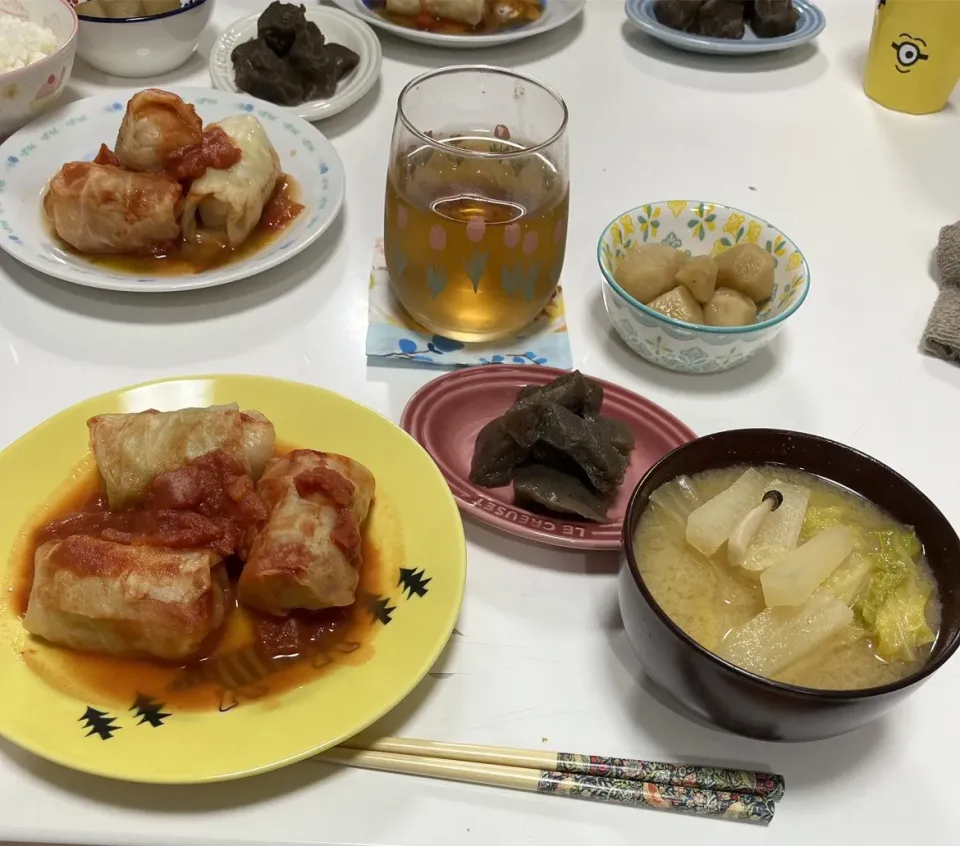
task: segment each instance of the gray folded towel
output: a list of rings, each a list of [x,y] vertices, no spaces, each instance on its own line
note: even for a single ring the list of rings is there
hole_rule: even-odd
[[[936,261],[941,283],[941,291],[931,313],[923,334],[922,345],[925,352],[955,363],[960,363],[960,221],[941,229],[936,253]]]

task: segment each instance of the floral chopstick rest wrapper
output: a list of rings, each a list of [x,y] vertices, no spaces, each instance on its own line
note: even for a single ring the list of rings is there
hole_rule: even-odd
[[[495,341],[469,344],[436,335],[413,321],[398,302],[391,289],[386,264],[382,239],[378,239],[375,249],[369,285],[368,326],[365,351],[370,358],[446,367],[494,364],[520,364],[543,365],[563,369],[573,367],[566,321],[562,289],[558,286],[553,296],[539,316],[514,337]]]

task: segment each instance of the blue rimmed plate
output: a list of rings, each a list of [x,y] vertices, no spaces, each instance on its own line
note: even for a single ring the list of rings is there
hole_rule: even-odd
[[[724,55],[742,55],[781,51],[810,42],[820,34],[826,25],[825,16],[819,8],[806,0],[794,0],[794,5],[800,15],[795,31],[789,35],[772,38],[758,38],[748,26],[744,39],[724,39],[697,35],[672,29],[660,23],[654,13],[655,0],[626,0],[625,11],[628,19],[652,37],[679,49],[698,53]]]
[[[296,181],[304,210],[279,236],[258,250],[231,263],[195,274],[138,276],[93,263],[63,247],[50,233],[42,214],[42,199],[47,183],[66,161],[93,160],[101,143],[114,144],[128,99],[140,89],[121,90],[74,102],[36,120],[0,144],[0,247],[19,261],[47,275],[89,287],[131,292],[167,292],[211,287],[246,278],[283,263],[310,245],[334,222],[342,206],[345,192],[345,175],[341,161],[332,144],[316,128],[282,108],[247,96],[207,89],[174,86],[166,88],[194,106],[205,124],[245,112],[259,118],[279,156],[282,170]]]

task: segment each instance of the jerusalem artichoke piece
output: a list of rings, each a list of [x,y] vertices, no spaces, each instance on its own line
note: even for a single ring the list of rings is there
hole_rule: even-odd
[[[709,302],[703,310],[705,325],[723,327],[734,327],[751,325],[756,322],[757,306],[752,299],[730,288],[722,287],[716,290]]]
[[[688,287],[684,285],[679,285],[671,290],[657,297],[647,304],[650,308],[671,318],[682,321],[702,325],[704,321],[704,311],[696,300]]]
[[[766,604],[771,607],[780,606],[799,606],[807,600],[821,583],[831,575],[853,550],[854,540],[853,532],[847,527],[838,525],[824,530],[764,571],[761,577],[761,583]]]
[[[758,503],[766,489],[763,477],[754,469],[750,467],[733,484],[693,511],[688,518],[686,528],[686,541],[705,556],[712,556],[727,539],[736,525],[753,506]]]
[[[706,304],[710,302],[715,290],[718,268],[716,261],[708,255],[691,257],[678,271],[674,280],[688,288],[699,304]]]
[[[674,279],[677,272],[687,259],[686,254],[664,244],[656,243],[628,249],[618,261],[613,274],[616,281],[628,294],[642,303],[646,304],[676,286]]]
[[[717,256],[718,271],[717,286],[731,288],[750,298],[757,304],[764,302],[772,295],[774,287],[774,260],[772,254],[756,244],[744,243],[735,246]]]
[[[718,651],[720,656],[750,672],[769,677],[788,667],[852,624],[854,620],[853,611],[845,604],[827,592],[819,592],[798,608],[769,608],[747,622],[727,633]]]

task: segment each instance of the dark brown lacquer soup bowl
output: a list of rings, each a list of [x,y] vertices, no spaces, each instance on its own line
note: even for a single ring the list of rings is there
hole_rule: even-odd
[[[746,736],[769,741],[810,741],[843,734],[874,720],[910,695],[954,654],[960,644],[960,539],[940,510],[915,486],[881,462],[842,444],[812,435],[779,430],[753,429],[725,431],[696,439],[667,454],[645,474],[631,497],[624,521],[623,546],[618,582],[620,608],[627,635],[647,675],[685,708],[718,727]],[[738,465],[777,465],[807,472],[856,492],[915,530],[937,583],[942,604],[942,619],[938,636],[927,662],[917,671],[890,685],[856,690],[817,690],[771,681],[734,666],[699,645],[672,622],[651,595],[640,574],[632,540],[653,491],[674,478]]]

